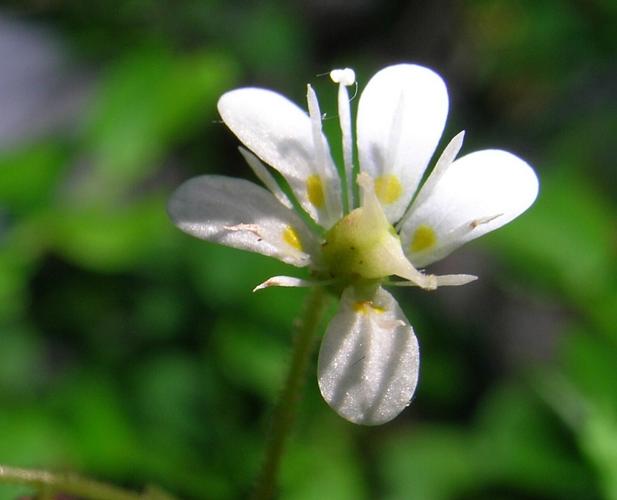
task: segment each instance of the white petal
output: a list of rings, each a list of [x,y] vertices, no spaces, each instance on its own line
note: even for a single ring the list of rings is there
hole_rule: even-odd
[[[410,403],[418,380],[419,360],[418,344],[412,328],[394,298],[382,288],[378,288],[372,296],[363,296],[353,288],[347,288],[343,293],[339,310],[330,323],[321,345],[318,364],[318,381],[322,395],[326,401],[339,415],[354,423],[368,425],[377,425],[385,423],[397,416]]]
[[[425,169],[437,146],[445,124],[448,108],[448,99],[446,87],[440,76],[428,69],[417,65],[401,64],[383,69],[370,80],[362,94],[359,103],[357,125],[358,148],[361,169],[369,173],[377,181],[382,176],[394,176],[402,189],[399,196],[393,196],[388,200],[382,200],[389,222],[395,222],[400,218],[416,190]],[[396,195],[396,188],[392,187],[392,194]]]
[[[247,180],[216,176],[200,176],[187,181],[176,190],[169,201],[168,210],[173,221],[183,231],[198,238],[221,244],[270,256],[296,266],[305,266],[309,264],[311,254],[316,250],[316,239],[297,214],[280,204],[269,191]]]
[[[463,244],[506,224],[526,210],[534,201],[538,192],[538,179],[532,168],[525,162],[511,153],[499,150],[484,150],[467,155],[455,161],[443,174],[439,181],[421,204],[415,207],[404,222],[401,231],[401,240],[406,254],[415,266],[422,267],[444,257]],[[420,230],[433,235],[425,238],[425,244],[417,245],[414,251],[414,239]]]
[[[303,208],[321,225],[328,227],[341,216],[340,195],[341,187],[337,172],[331,157],[325,136],[321,135],[323,150],[322,160],[317,164],[311,120],[305,112],[289,100],[277,93],[268,90],[255,88],[244,88],[227,92],[219,99],[218,108],[224,122],[245,145],[266,163],[281,173],[286,179]],[[318,176],[324,190],[324,200],[336,200],[338,205],[330,206],[315,204],[308,195],[308,179],[312,176]]]

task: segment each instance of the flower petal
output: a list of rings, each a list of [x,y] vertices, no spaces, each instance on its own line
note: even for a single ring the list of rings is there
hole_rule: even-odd
[[[403,64],[388,67],[380,71],[370,80],[362,94],[359,102],[357,124],[358,149],[361,169],[369,173],[381,188],[381,200],[390,222],[394,223],[401,217],[416,190],[425,169],[436,148],[444,128],[448,110],[448,97],[445,85],[440,76],[428,69],[417,65]]]
[[[287,99],[279,94],[268,90],[256,88],[242,88],[225,93],[218,101],[218,108],[224,122],[241,141],[263,161],[281,173],[287,181],[301,205],[311,217],[324,227],[329,227],[342,215],[340,180],[330,154],[328,144],[323,134],[319,133],[322,143],[317,149],[315,145],[311,119],[303,110]],[[321,161],[317,161],[317,151],[322,151]]]
[[[419,358],[418,344],[412,328],[394,298],[382,288],[378,288],[368,297],[353,288],[347,288],[342,295],[340,308],[330,323],[321,345],[318,364],[318,381],[322,395],[328,404],[342,417],[357,424],[372,425],[382,424],[394,418],[410,403],[418,380]]]
[[[467,155],[453,162],[443,174],[426,198],[419,194],[423,201],[411,210],[408,218],[402,223],[401,238],[404,251],[415,266],[422,267],[444,257],[463,244],[506,224],[526,210],[534,201],[538,192],[538,179],[532,168],[525,162],[513,154],[499,150],[484,150]]]
[[[296,213],[283,206],[265,189],[249,181],[219,176],[200,176],[187,181],[176,190],[169,201],[168,211],[174,223],[183,231],[198,238],[217,243],[270,256],[296,266],[307,266],[318,243],[313,235]]]

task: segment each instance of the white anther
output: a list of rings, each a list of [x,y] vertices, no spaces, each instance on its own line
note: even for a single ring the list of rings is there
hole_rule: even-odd
[[[348,68],[342,69],[335,69],[330,72],[330,77],[333,82],[346,86],[354,85],[355,81],[355,73],[352,69]]]

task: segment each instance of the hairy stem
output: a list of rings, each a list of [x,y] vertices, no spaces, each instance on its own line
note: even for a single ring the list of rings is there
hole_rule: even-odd
[[[279,467],[287,438],[293,424],[297,407],[306,376],[306,372],[311,356],[315,342],[315,335],[326,307],[326,292],[320,287],[311,288],[311,294],[307,297],[302,315],[295,324],[295,334],[292,359],[285,383],[273,413],[270,432],[265,457],[253,496],[253,500],[269,500],[273,497],[277,484]]]
[[[61,474],[40,470],[17,468],[0,465],[0,483],[26,485],[38,490],[43,498],[52,498],[57,494],[67,494],[90,500],[172,500],[170,496],[158,490],[149,490],[142,494],[122,489],[114,486],[71,474]]]

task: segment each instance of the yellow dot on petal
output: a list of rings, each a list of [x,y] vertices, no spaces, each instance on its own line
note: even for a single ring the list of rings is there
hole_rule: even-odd
[[[385,204],[389,204],[393,203],[399,199],[403,192],[402,186],[398,178],[394,175],[390,174],[386,174],[376,178],[374,183],[376,195],[381,202]]]
[[[312,175],[307,178],[306,183],[307,196],[311,204],[317,208],[321,208],[324,206],[325,202],[323,183],[321,179],[318,175]]]
[[[424,224],[417,227],[413,235],[410,246],[410,250],[413,252],[420,252],[428,249],[432,247],[436,244],[437,240],[435,232],[432,228]]]
[[[288,226],[284,229],[282,237],[285,242],[294,248],[300,251],[303,251],[303,247],[297,232],[292,226]]]
[[[368,314],[372,312],[378,313],[380,314],[385,312],[385,309],[379,306],[376,306],[373,302],[366,300],[368,301],[358,301],[353,304],[353,308],[355,312],[363,314]]]

